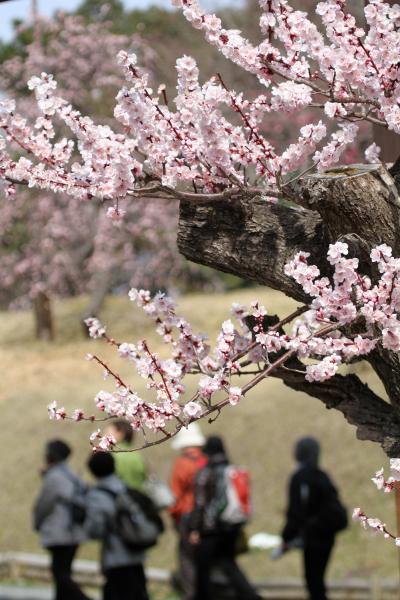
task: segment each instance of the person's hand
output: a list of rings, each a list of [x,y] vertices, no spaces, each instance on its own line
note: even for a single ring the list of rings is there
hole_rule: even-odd
[[[198,531],[191,531],[189,535],[189,543],[193,545],[195,545],[199,544],[200,540],[200,535]]]

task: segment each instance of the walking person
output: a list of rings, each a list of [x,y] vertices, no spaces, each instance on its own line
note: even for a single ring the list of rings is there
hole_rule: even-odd
[[[199,470],[205,466],[206,458],[202,451],[205,439],[197,423],[192,423],[186,428],[181,429],[172,442],[172,448],[180,453],[173,465],[170,482],[170,487],[175,499],[174,504],[169,508],[178,536],[178,585],[182,592],[182,600],[193,600],[195,592],[195,569],[193,557],[193,548],[189,541],[189,517],[194,507],[194,485],[195,477]]]
[[[51,570],[55,586],[55,600],[90,600],[73,580],[71,573],[72,563],[79,545],[85,538],[84,531],[81,524],[77,523],[74,518],[73,500],[77,497],[78,492],[84,489],[84,484],[70,468],[66,462],[71,453],[70,447],[61,440],[52,440],[47,443],[45,449],[45,457],[46,465],[43,475],[42,487],[34,506],[33,515],[35,530],[39,533],[42,545],[49,551],[51,558]]]
[[[117,498],[126,493],[127,489],[124,483],[115,473],[115,464],[113,455],[106,452],[96,452],[90,458],[88,462],[89,469],[96,479],[98,484],[89,491],[87,498],[87,515],[85,523],[85,529],[91,538],[101,540],[101,565],[105,580],[103,591],[103,600],[149,600],[147,591],[144,567],[145,553],[143,549],[133,549],[128,546],[117,526]]]
[[[239,567],[236,561],[236,552],[242,531],[242,525],[241,521],[245,522],[245,516],[237,518],[229,505],[227,485],[227,477],[230,466],[222,439],[216,436],[211,436],[207,440],[203,450],[208,460],[207,465],[197,473],[195,484],[195,505],[190,520],[190,541],[194,548],[196,572],[196,585],[195,600],[213,600],[213,595],[210,578],[212,568],[217,565],[222,569],[235,593],[238,600],[256,600],[260,598]],[[230,512],[229,518],[224,515],[228,508]],[[240,510],[238,504],[236,513]]]
[[[134,433],[131,425],[126,419],[116,419],[106,427],[105,434],[113,436],[116,440],[118,447],[125,451],[114,453],[115,468],[116,474],[129,488],[134,489],[142,490],[147,477],[146,466],[142,455],[139,451],[132,452],[134,437]]]
[[[289,549],[291,543],[303,547],[304,574],[310,600],[327,600],[327,594],[324,580],[326,571],[334,545],[336,534],[347,527],[347,516],[345,507],[340,502],[336,488],[326,473],[318,467],[319,463],[320,446],[317,440],[311,437],[304,437],[297,442],[294,453],[299,466],[291,478],[289,488],[289,500],[287,512],[287,521],[282,533],[282,537],[284,542],[282,551]]]

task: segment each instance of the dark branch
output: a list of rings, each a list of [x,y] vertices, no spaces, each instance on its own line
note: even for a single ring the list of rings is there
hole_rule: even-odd
[[[220,202],[217,207],[211,203],[200,206],[181,201],[178,238],[179,251],[188,259],[277,289],[302,302],[307,300],[305,294],[295,282],[284,274],[284,266],[300,249],[311,253],[311,260],[325,269],[329,267],[324,259],[327,247],[323,244],[326,237],[322,220],[316,212],[285,206],[243,200],[239,202]]]

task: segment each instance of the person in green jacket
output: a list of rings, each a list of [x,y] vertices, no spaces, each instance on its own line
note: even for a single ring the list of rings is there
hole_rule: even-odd
[[[146,468],[143,457],[138,451],[133,452],[118,452],[114,453],[115,466],[117,476],[125,483],[127,487],[142,491],[145,482],[147,478]],[[105,432],[116,439],[118,447],[124,450],[132,449],[133,439],[133,431],[129,422],[124,419],[118,419],[109,424]]]

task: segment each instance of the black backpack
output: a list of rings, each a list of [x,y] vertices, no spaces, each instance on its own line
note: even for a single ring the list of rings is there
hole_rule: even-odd
[[[348,527],[348,519],[347,510],[340,500],[337,494],[332,494],[327,498],[320,515],[320,527],[322,527],[330,534],[334,535],[344,530]]]
[[[113,497],[116,508],[115,514],[110,525],[112,530],[124,543],[129,549],[137,551],[142,551],[152,547],[156,544],[160,535],[164,530],[164,524],[154,504],[148,496],[135,489],[127,488],[121,493],[117,493],[105,487],[98,486],[98,489]]]
[[[348,527],[348,516],[346,507],[342,503],[335,489],[331,489],[324,494],[321,500],[320,509],[315,517],[311,518],[308,524],[308,527],[312,532],[320,537],[333,536],[344,530]]]

